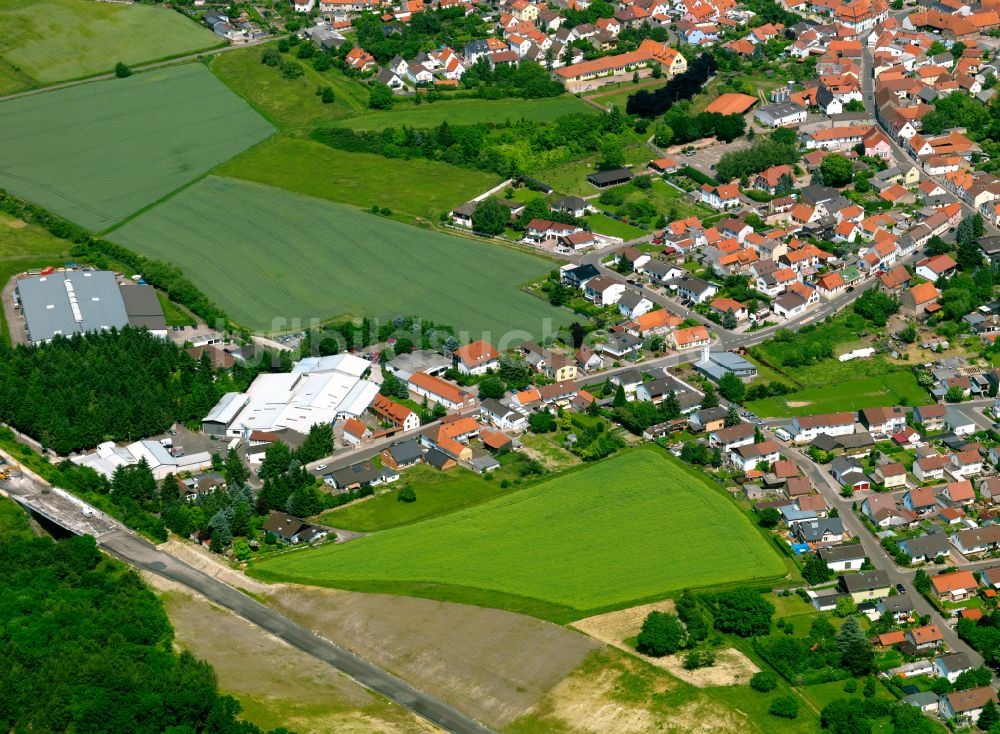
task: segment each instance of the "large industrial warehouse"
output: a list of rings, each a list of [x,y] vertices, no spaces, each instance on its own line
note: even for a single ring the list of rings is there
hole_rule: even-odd
[[[131,326],[148,328],[154,334],[165,337],[167,332],[166,323],[154,289],[148,285],[119,280],[113,272],[86,270],[61,270],[19,278],[16,284],[16,298],[25,322],[28,341],[35,344],[49,341],[58,335],[70,336],[79,333]]]
[[[361,416],[378,394],[377,384],[361,378],[371,366],[367,360],[348,354],[330,356],[306,358],[296,363],[291,373],[270,373],[259,375],[245,393],[227,393],[203,421],[203,430],[207,433],[246,438],[253,431],[293,430],[305,434],[313,424],[334,423],[337,419]]]

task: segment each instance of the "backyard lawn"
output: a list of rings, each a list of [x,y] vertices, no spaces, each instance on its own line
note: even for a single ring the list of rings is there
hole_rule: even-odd
[[[392,161],[373,154],[342,151],[313,141],[286,137],[274,137],[263,142],[215,170],[217,174],[256,182],[365,209],[377,205],[414,217],[437,221],[438,216],[498,185],[501,181],[500,176],[429,160]]]
[[[111,239],[146,254],[178,264],[211,299],[242,325],[255,330],[286,330],[298,323],[352,316],[390,319],[401,313],[455,326],[462,341],[485,334],[501,349],[569,324],[573,315],[520,290],[521,285],[537,278],[552,267],[546,260],[482,241],[420,229],[333,203],[261,185],[211,176],[186,189],[115,231]]]
[[[16,99],[0,103],[0,186],[94,231],[102,231],[171,192],[274,132],[271,126],[200,64],[188,64],[107,81],[91,83]]]
[[[641,599],[660,598],[680,589],[774,579],[784,575],[785,563],[733,503],[698,474],[655,447],[646,447],[572,470],[547,481],[479,505],[397,529],[380,532],[346,544],[276,557],[253,565],[250,572],[261,579],[424,596],[509,608],[563,621],[598,610],[619,607]]]
[[[614,219],[603,214],[591,214],[585,217],[593,232],[611,237],[618,237],[626,241],[638,238],[650,234],[648,230],[642,229],[621,221]]]
[[[500,479],[488,480],[464,468],[443,472],[425,465],[420,465],[404,471],[399,482],[393,485],[392,490],[327,513],[320,518],[320,522],[333,527],[359,531],[382,530],[407,524],[433,516],[442,514],[487,500],[507,491],[500,488]],[[398,501],[397,494],[401,486],[407,486],[414,490],[417,500],[411,503]]]
[[[20,79],[22,88],[110,72],[118,61],[131,65],[190,53],[222,45],[222,41],[208,28],[174,10],[151,4],[122,4],[91,2],[84,0],[5,0],[0,6],[0,60],[0,91],[9,92],[17,88],[13,85],[6,89],[3,80]]]

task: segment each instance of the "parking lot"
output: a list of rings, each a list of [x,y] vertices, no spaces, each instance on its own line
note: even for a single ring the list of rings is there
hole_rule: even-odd
[[[744,138],[740,138],[728,144],[714,144],[688,154],[683,152],[675,158],[684,165],[689,165],[710,176],[714,176],[713,167],[725,153],[741,150],[750,146],[752,142]]]

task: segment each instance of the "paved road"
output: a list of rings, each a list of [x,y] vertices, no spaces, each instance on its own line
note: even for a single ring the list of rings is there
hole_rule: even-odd
[[[26,473],[0,485],[0,489],[18,501],[41,512],[45,517],[75,532],[94,535],[101,547],[131,565],[160,575],[180,583],[349,676],[361,685],[380,694],[449,732],[457,734],[494,734],[491,730],[442,701],[421,691],[394,675],[310,631],[215,578],[195,569],[137,536],[116,521],[93,508],[84,513],[85,503],[68,494],[55,491],[34,475]]]

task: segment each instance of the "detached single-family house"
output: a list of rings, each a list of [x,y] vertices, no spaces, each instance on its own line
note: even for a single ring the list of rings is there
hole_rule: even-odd
[[[947,410],[946,406],[938,404],[914,407],[913,415],[916,422],[922,425],[927,432],[936,432],[944,429],[945,421]]]
[[[265,533],[272,535],[288,543],[296,544],[303,543],[309,543],[324,538],[328,533],[327,529],[307,523],[303,520],[289,514],[272,510],[263,526]]]
[[[943,480],[945,467],[949,464],[949,457],[942,455],[935,455],[919,459],[914,462],[912,469],[914,476],[919,483],[924,483]]]
[[[974,555],[995,550],[1000,542],[1000,525],[987,525],[985,526],[965,529],[951,535],[950,540],[957,550],[964,555]]]
[[[975,667],[966,653],[952,653],[937,657],[934,662],[936,672],[939,677],[945,678],[951,683],[955,683],[959,676],[963,673],[973,669]]]
[[[818,550],[817,554],[827,565],[832,571],[837,572],[860,570],[867,557],[861,544],[848,544],[846,545],[837,545],[824,547]]]
[[[860,421],[877,440],[887,438],[902,430],[906,425],[907,413],[906,409],[900,406],[887,407],[866,408],[860,411]]]
[[[887,489],[898,488],[906,485],[906,470],[904,465],[898,462],[893,462],[880,465],[874,471],[874,478]]]
[[[903,539],[897,542],[901,550],[909,556],[912,562],[917,563],[928,562],[940,557],[946,557],[950,555],[950,546],[947,536],[939,531],[914,537]]]
[[[922,487],[908,490],[903,496],[902,504],[904,508],[913,512],[924,513],[932,511],[937,505],[937,501],[934,487]]]
[[[854,574],[839,576],[839,584],[845,593],[849,594],[855,602],[869,601],[889,595],[891,586],[888,573],[882,570],[875,570],[871,571],[864,571]]]
[[[990,686],[981,686],[975,688],[949,693],[940,699],[939,710],[944,719],[957,719],[961,721],[967,721],[974,724],[978,722],[984,706],[990,701],[996,703],[998,699],[996,691]]]
[[[779,447],[774,441],[764,441],[760,443],[753,443],[736,447],[729,452],[729,459],[732,464],[745,472],[755,468],[761,463],[770,465],[780,459]]]
[[[905,642],[909,643],[914,650],[921,651],[939,647],[943,640],[940,630],[936,625],[931,624],[913,628],[904,631]]]
[[[931,577],[931,586],[940,601],[964,601],[975,594],[979,587],[979,583],[970,571],[956,571],[952,573],[941,573]]]
[[[584,295],[586,299],[591,301],[597,306],[605,306],[617,304],[619,300],[625,292],[626,288],[626,284],[607,276],[599,276],[588,281],[584,287]]]
[[[477,375],[484,374],[488,371],[497,369],[499,365],[499,355],[492,345],[484,340],[480,340],[458,348],[453,352],[453,361],[459,372],[464,374]]]

